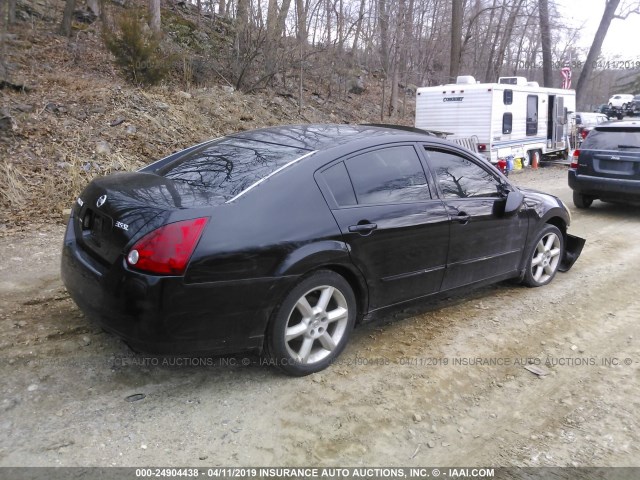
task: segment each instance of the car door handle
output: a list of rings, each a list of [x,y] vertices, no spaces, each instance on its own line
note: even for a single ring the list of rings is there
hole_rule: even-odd
[[[463,224],[467,224],[469,221],[471,217],[465,213],[464,212],[460,212],[457,216],[453,217],[452,216],[452,221],[454,221]]]
[[[349,231],[350,232],[354,232],[363,234],[367,234],[370,233],[378,227],[376,223],[360,223],[356,225],[352,225],[348,227]]]

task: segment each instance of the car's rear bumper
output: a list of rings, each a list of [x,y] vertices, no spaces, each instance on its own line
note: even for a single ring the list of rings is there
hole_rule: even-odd
[[[164,277],[148,275],[129,270],[123,258],[107,268],[81,248],[68,228],[63,247],[61,271],[63,281],[71,296],[83,312],[106,330],[119,336],[134,349],[155,354],[219,354],[261,349],[268,320],[274,300],[293,279],[289,277],[257,279],[238,281],[185,284],[182,277]]]
[[[616,199],[623,201],[640,201],[640,180],[604,178],[586,175],[576,173],[575,169],[570,169],[568,173],[568,183],[570,188],[582,194],[592,196],[597,198]]]

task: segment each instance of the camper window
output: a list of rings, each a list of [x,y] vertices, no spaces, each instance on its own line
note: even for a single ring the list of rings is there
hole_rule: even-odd
[[[527,98],[526,130],[526,136],[532,136],[538,133],[538,95],[528,95]]]
[[[509,89],[505,89],[503,93],[503,101],[504,105],[511,105],[513,102],[513,90]]]
[[[505,134],[511,134],[512,132],[513,114],[511,113],[504,113],[503,116],[502,129],[502,133]]]

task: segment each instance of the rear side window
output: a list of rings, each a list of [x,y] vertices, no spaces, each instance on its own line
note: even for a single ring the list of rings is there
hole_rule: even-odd
[[[507,89],[503,91],[503,101],[504,105],[511,105],[513,102],[513,90],[509,89]]]
[[[349,206],[356,205],[356,197],[344,163],[340,162],[326,170],[322,174],[327,184],[336,204],[340,206]]]
[[[628,150],[640,149],[640,128],[635,129],[604,127],[597,127],[591,131],[582,144],[581,149],[605,150],[609,150],[630,149]]]
[[[373,151],[350,158],[345,163],[354,188],[358,204],[377,204],[404,203],[429,200],[431,198],[425,174],[415,149],[411,146],[398,146]]]
[[[308,150],[282,145],[272,144],[239,138],[227,137],[210,143],[195,151],[188,153],[160,169],[156,173],[173,181],[178,189],[188,188],[195,191],[202,190],[219,197],[221,203],[234,197],[256,182],[271,174],[288,163],[308,153]]]

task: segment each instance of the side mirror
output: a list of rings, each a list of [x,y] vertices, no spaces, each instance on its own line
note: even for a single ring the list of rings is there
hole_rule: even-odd
[[[504,211],[505,215],[509,215],[513,214],[518,211],[522,204],[524,200],[524,195],[518,189],[514,189],[508,193],[506,200],[505,209]]]

